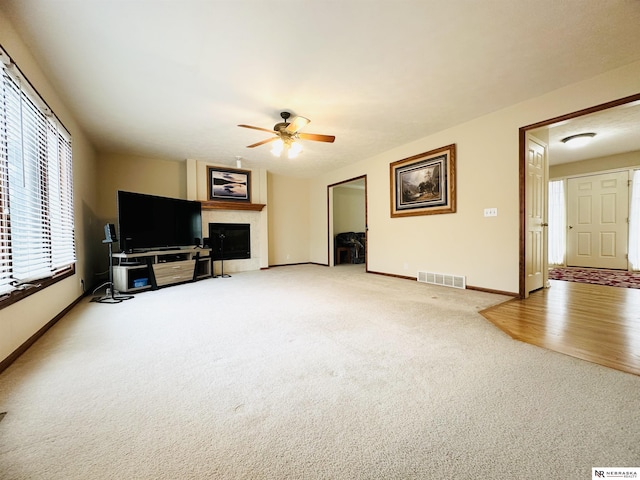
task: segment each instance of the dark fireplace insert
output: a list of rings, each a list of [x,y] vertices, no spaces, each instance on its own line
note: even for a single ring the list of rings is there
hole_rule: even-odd
[[[209,223],[209,239],[212,250],[212,256],[213,260],[251,259],[250,243],[250,224],[224,223]]]

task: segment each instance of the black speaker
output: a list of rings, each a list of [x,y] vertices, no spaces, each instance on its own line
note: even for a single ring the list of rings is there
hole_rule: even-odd
[[[195,237],[194,240],[194,244],[195,246],[199,246],[201,245],[201,241],[199,237]]]
[[[117,240],[115,225],[113,224],[107,223],[109,224],[105,224],[104,228],[105,232],[105,242],[116,242]]]
[[[203,240],[203,247],[208,248],[211,246],[210,240],[209,237],[204,237]]]
[[[133,238],[127,237],[125,237],[123,243],[123,247],[125,252],[128,253],[133,253],[133,248],[131,248],[130,243],[132,239]]]

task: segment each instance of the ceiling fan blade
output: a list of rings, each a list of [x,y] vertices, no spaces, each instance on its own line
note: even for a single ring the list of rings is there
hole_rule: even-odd
[[[335,141],[335,136],[317,134],[309,133],[302,133],[298,134],[299,139],[317,141],[323,142],[332,143]]]
[[[241,124],[237,126],[240,127],[258,130],[261,131],[263,131],[274,134],[274,131],[269,129],[258,127],[247,125]]]
[[[276,136],[256,143],[251,145],[247,146],[247,148],[252,148],[277,140],[279,137]]]
[[[311,121],[305,117],[297,116],[292,121],[285,129],[286,133],[294,134],[306,126]]]

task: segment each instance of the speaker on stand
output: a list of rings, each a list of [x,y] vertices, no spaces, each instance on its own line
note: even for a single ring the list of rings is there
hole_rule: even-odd
[[[121,303],[122,301],[134,298],[132,295],[116,295],[113,280],[113,259],[112,244],[117,241],[116,233],[114,224],[106,224],[104,228],[105,232],[105,239],[101,242],[108,245],[109,261],[109,277],[108,281],[104,283],[95,289],[94,289],[93,294],[94,294],[101,289],[106,287],[105,295],[94,300],[91,301],[102,303]]]
[[[224,271],[224,240],[225,236],[222,232],[219,235],[220,242],[221,262],[221,274],[213,277],[216,278],[227,278],[231,277],[231,275],[225,274]]]

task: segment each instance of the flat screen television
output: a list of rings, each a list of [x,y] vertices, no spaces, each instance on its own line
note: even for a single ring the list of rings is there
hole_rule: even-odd
[[[118,228],[120,249],[124,252],[142,251],[187,246],[199,245],[202,235],[201,202],[122,191],[117,191]]]

